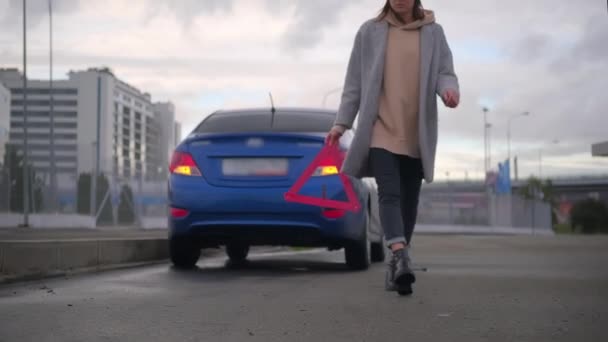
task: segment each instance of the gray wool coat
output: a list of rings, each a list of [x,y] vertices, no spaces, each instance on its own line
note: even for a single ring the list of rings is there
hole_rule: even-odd
[[[342,96],[335,123],[350,129],[358,113],[358,121],[353,140],[341,170],[345,174],[358,178],[372,177],[368,158],[374,124],[378,116],[379,100],[383,79],[385,56],[389,25],[386,21],[373,19],[364,23],[357,32],[347,69]],[[421,27],[421,65],[419,113],[419,142],[425,182],[429,183],[433,181],[438,129],[437,96],[449,88],[459,92],[459,82],[454,70],[452,55],[441,26],[435,22]]]

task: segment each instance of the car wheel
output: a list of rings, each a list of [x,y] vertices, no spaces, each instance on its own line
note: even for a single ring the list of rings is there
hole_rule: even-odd
[[[348,267],[354,270],[364,270],[368,268],[371,262],[370,258],[371,252],[371,244],[368,239],[369,217],[369,213],[366,213],[366,223],[363,235],[359,240],[346,242],[345,251],[345,255],[346,263]]]
[[[382,242],[377,242],[379,243],[371,243],[371,261],[374,262],[381,262],[385,261],[385,248]]]
[[[174,266],[181,269],[188,269],[193,268],[196,264],[199,258],[201,253],[201,249],[189,239],[185,238],[174,238],[170,238],[169,246],[170,258]]]
[[[226,252],[230,260],[234,262],[241,262],[245,261],[248,255],[250,247],[248,245],[240,243],[231,243],[226,245]]]

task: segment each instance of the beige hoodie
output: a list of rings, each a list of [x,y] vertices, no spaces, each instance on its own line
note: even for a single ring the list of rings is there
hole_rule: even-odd
[[[371,147],[382,148],[396,154],[409,156],[415,158],[420,158],[419,145],[418,120],[420,83],[420,27],[434,22],[434,12],[425,10],[425,18],[408,24],[403,24],[391,13],[385,19],[389,24],[383,85],[380,100],[378,118],[373,128]]]

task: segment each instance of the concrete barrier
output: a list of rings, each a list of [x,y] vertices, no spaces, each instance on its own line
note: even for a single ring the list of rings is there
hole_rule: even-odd
[[[29,225],[33,228],[47,228],[49,229],[61,227],[61,229],[80,229],[84,228],[91,229],[95,229],[95,221],[91,216],[71,214],[31,214],[29,217]],[[23,214],[12,214],[0,214],[0,228],[9,228],[16,227],[23,224]]]
[[[489,235],[531,235],[554,236],[555,234],[552,229],[542,228],[528,228],[506,227],[482,226],[445,225],[417,224],[415,228],[415,234],[466,234]]]
[[[94,220],[91,216],[71,214],[31,214],[29,217],[29,223],[30,227],[40,229],[97,229]],[[159,217],[143,217],[139,228],[149,230],[156,230],[167,229],[168,226],[167,217],[157,216]],[[0,228],[11,228],[19,226],[23,223],[23,214],[7,214],[0,214]],[[136,223],[132,226],[138,226]]]
[[[168,227],[168,218],[166,217],[143,217],[141,223],[141,229],[155,230],[158,229],[167,229]]]
[[[37,278],[55,275],[67,274],[85,269],[99,270],[113,266],[160,261],[168,259],[168,247],[167,240],[158,238],[142,239],[103,239],[91,240],[87,239],[73,240],[34,240],[0,241],[0,282],[28,278]]]

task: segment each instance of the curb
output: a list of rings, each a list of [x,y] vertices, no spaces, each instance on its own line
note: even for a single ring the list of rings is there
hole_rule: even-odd
[[[0,241],[0,283],[55,277],[87,272],[96,272],[111,269],[148,265],[152,263],[166,262],[169,256],[167,238],[160,239],[156,238],[110,239],[51,240],[17,241]]]

